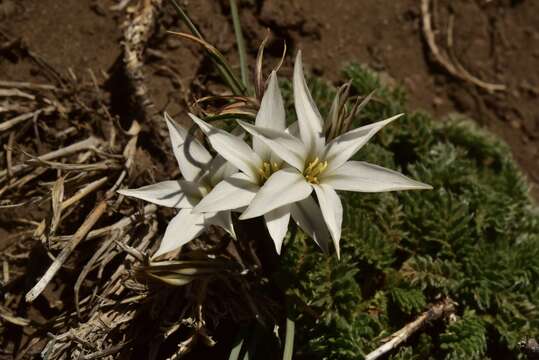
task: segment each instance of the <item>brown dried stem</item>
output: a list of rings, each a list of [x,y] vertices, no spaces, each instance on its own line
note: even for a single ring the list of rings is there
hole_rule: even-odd
[[[144,116],[148,120],[152,118],[153,114],[153,103],[148,95],[143,69],[144,63],[144,54],[147,44],[153,33],[155,22],[162,5],[162,0],[142,0],[137,8],[127,19],[124,32],[124,56],[125,70],[133,88],[138,105]]]
[[[374,360],[379,358],[390,351],[396,348],[416,332],[429,322],[439,319],[455,312],[455,302],[448,298],[447,298],[431,306],[428,310],[423,313],[415,320],[405,326],[387,338],[385,343],[373,351],[366,355],[365,360]]]
[[[31,302],[37,298],[61,267],[76,247],[83,239],[99,219],[104,213],[107,207],[107,202],[104,200],[99,202],[88,216],[84,222],[73,236],[70,242],[63,249],[59,255],[47,270],[43,276],[31,290],[26,294],[25,298],[27,302]]]
[[[451,62],[440,50],[436,43],[435,36],[432,24],[432,16],[430,10],[430,0],[422,0],[421,6],[423,29],[423,33],[428,46],[435,60],[442,66],[443,66],[448,73],[460,79],[471,83],[490,92],[506,90],[506,86],[502,84],[489,83],[477,78],[468,72],[462,65]]]

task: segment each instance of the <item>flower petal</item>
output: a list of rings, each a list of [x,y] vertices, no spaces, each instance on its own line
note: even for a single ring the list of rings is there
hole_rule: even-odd
[[[261,168],[262,162],[259,156],[240,138],[228,133],[205,122],[192,114],[188,114],[191,118],[201,129],[205,133],[214,149],[224,158],[248,175],[250,178],[254,180],[258,178],[257,169]]]
[[[123,189],[116,191],[123,195],[140,199],[162,206],[180,208],[191,208],[197,204],[201,196],[197,189],[189,185],[190,183],[183,181],[169,180],[149,185],[134,189]]]
[[[300,202],[293,203],[290,208],[292,217],[297,224],[307,235],[313,239],[322,250],[323,252],[328,253],[329,249],[330,235],[326,226],[320,209],[312,197],[308,197]]]
[[[205,223],[209,225],[209,224],[220,227],[228,233],[235,239],[237,239],[233,225],[232,219],[230,211],[222,211],[215,213],[205,213]]]
[[[275,71],[272,71],[270,77],[268,86],[263,96],[260,107],[256,117],[255,124],[258,127],[262,127],[280,131],[284,131],[286,126],[285,121],[285,110]],[[264,160],[268,160],[271,155],[271,150],[259,139],[255,137],[253,140],[253,148],[258,155]]]
[[[315,104],[308,88],[304,77],[301,51],[298,51],[294,65],[293,84],[294,101],[299,127],[301,139],[307,145],[310,152],[315,153],[322,149],[325,141],[323,133],[323,121],[318,109]]]
[[[192,213],[191,209],[181,209],[177,215],[171,220],[166,229],[165,233],[158,250],[152,257],[156,257],[179,248],[198,236],[203,231],[205,227],[204,215]]]
[[[248,205],[255,196],[259,189],[258,185],[253,183],[245,173],[237,173],[220,182],[200,201],[193,211],[196,212],[212,212],[237,209]]]
[[[211,186],[214,186],[224,179],[230,176],[238,171],[236,167],[221,156],[217,155],[211,162],[209,166],[209,181]]]
[[[357,151],[367,143],[367,141],[386,125],[392,122],[404,114],[399,114],[390,118],[352,130],[337,137],[327,144],[324,151],[325,155],[323,156],[324,160],[328,161],[328,167],[325,171],[328,172],[339,167],[352,157]]]
[[[198,179],[202,174],[212,159],[212,157],[205,147],[191,134],[189,134],[188,130],[175,123],[171,117],[165,111],[164,116],[169,132],[173,152],[177,160],[181,173],[186,180],[191,181]]]
[[[329,185],[338,190],[362,192],[379,192],[403,190],[428,189],[432,189],[432,186],[420,182],[409,178],[399,172],[365,162],[359,161],[348,161],[340,167],[329,173],[322,178],[321,182]]]
[[[312,185],[315,190],[320,207],[323,217],[332,237],[336,251],[337,257],[340,258],[340,248],[339,244],[341,235],[341,231],[343,216],[343,209],[341,201],[338,195],[332,187],[326,184],[322,184],[320,185]]]
[[[240,217],[241,220],[257,217],[267,213],[282,206],[302,200],[309,196],[312,191],[312,187],[305,179],[302,174],[295,169],[289,168],[285,168],[274,173],[265,183],[260,189],[246,210]]]
[[[290,217],[290,206],[286,205],[269,212],[264,215],[266,226],[270,235],[274,242],[276,248],[276,252],[280,254],[284,238],[288,230],[288,226]]]
[[[307,150],[304,144],[297,138],[283,131],[279,131],[267,128],[257,127],[242,121],[237,121],[247,132],[251,133],[254,137],[259,139],[263,142],[276,154],[283,160],[300,171],[303,171],[307,154]]]

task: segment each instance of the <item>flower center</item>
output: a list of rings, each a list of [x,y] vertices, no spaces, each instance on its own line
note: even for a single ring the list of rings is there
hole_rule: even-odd
[[[328,165],[328,161],[321,161],[318,157],[313,160],[314,161],[309,162],[308,166],[305,169],[303,173],[304,176],[307,181],[314,184],[319,184],[318,176],[322,173],[324,172]]]
[[[257,169],[260,179],[260,185],[264,184],[267,179],[274,173],[279,170],[280,170],[281,166],[276,162],[264,161],[259,169]]]

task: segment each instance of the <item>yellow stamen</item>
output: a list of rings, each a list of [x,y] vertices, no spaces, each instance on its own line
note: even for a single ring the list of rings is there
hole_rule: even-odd
[[[275,172],[279,170],[280,170],[280,165],[276,162],[274,162],[264,161],[261,166],[261,167],[257,169],[257,173],[259,174],[260,178],[260,185],[261,185]]]
[[[305,168],[305,173],[310,173],[315,166],[319,163],[319,158],[317,157],[316,159],[309,163],[309,164],[306,170]]]
[[[324,172],[328,165],[327,161],[320,162],[320,160],[317,156],[317,158],[308,164],[307,168],[305,169],[303,174],[306,180],[311,183],[317,184],[319,183],[318,176],[322,173]]]

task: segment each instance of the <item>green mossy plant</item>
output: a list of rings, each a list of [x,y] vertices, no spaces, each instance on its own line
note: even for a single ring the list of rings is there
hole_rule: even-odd
[[[414,319],[440,298],[449,297],[457,303],[457,311],[452,320],[439,320],[428,325],[391,353],[390,359],[518,359],[517,342],[524,336],[539,336],[539,209],[530,198],[527,182],[511,157],[510,149],[498,139],[475,126],[471,121],[456,116],[441,122],[424,113],[406,111],[404,91],[383,86],[376,74],[358,65],[350,65],[343,72],[357,94],[366,94],[376,89],[376,97],[356,119],[358,125],[376,121],[404,111],[408,114],[382,131],[358,153],[355,160],[364,160],[400,171],[433,186],[435,190],[371,194],[346,193],[344,203],[345,215],[340,259],[322,254],[313,243],[299,234],[287,241],[283,252],[281,277],[288,280],[289,311],[296,323],[295,359],[358,359],[381,344],[381,340]],[[312,79],[311,86],[316,103],[326,112],[329,108],[335,89],[318,79]],[[290,84],[284,83],[284,93],[289,95]]]

